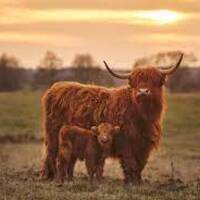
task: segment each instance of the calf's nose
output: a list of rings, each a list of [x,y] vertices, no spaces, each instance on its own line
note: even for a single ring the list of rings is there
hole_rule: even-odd
[[[108,142],[108,137],[106,136],[102,136],[101,141],[104,143]]]

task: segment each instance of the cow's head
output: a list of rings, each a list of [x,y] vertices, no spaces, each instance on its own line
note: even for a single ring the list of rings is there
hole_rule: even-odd
[[[133,101],[133,102],[137,104],[139,109],[141,109],[146,112],[150,112],[156,108],[157,106],[157,108],[161,107],[162,101],[161,103],[162,97],[162,90],[163,86],[165,83],[166,77],[176,71],[177,68],[179,67],[183,57],[183,54],[181,54],[179,59],[176,65],[172,67],[166,68],[160,68],[148,66],[134,68],[133,71],[127,74],[118,74],[114,72],[109,68],[108,64],[104,61],[105,66],[112,76],[116,77],[120,79],[126,79],[128,80],[131,92],[131,97]]]

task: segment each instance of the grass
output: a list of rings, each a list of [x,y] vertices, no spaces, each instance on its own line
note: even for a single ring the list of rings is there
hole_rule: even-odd
[[[120,179],[122,173],[119,164],[117,160],[107,160],[105,168],[105,180],[100,184],[96,182],[90,184],[87,179],[85,165],[81,162],[77,163],[75,171],[75,180],[71,183],[66,183],[61,187],[55,182],[43,182],[39,180],[40,158],[41,144],[31,143],[16,144],[4,143],[0,152],[0,195],[1,193],[0,199],[70,199],[74,200],[85,199],[103,199],[107,200],[114,199],[146,199],[150,200],[161,199],[166,199],[187,200],[198,199],[200,194],[200,181],[194,173],[193,170],[191,175],[190,180],[186,181],[180,178],[180,174],[184,171],[175,167],[174,177],[172,180],[171,173],[170,164],[165,151],[161,150],[154,156],[150,160],[145,170],[143,175],[145,182],[145,184],[141,186],[130,186],[124,187]],[[193,167],[200,169],[199,161],[195,164],[194,160],[190,159],[181,159],[181,163],[185,166],[187,162],[193,163]],[[189,169],[187,165],[187,170]]]
[[[200,147],[199,143],[200,139],[200,94],[195,94],[185,95],[187,94],[172,95],[168,96],[168,109],[164,121],[164,128],[163,141],[159,149],[153,153],[143,173],[144,185],[124,187],[121,181],[122,175],[121,169],[117,160],[112,160],[108,159],[105,168],[105,179],[102,184],[96,183],[92,184],[88,183],[84,164],[80,162],[77,163],[75,171],[75,181],[69,184],[65,183],[64,187],[59,187],[56,182],[45,182],[39,181],[39,172],[41,165],[41,143],[32,143],[30,139],[37,138],[41,138],[41,127],[40,123],[41,119],[40,100],[41,96],[41,92],[17,92],[15,93],[0,93],[0,184],[0,199],[69,199],[73,200],[80,199],[117,199],[146,199],[150,200],[163,199],[178,199],[182,200],[187,199],[200,199]],[[19,141],[26,139],[25,143],[15,143],[3,142],[3,138],[14,138]]]
[[[184,137],[185,136],[187,137],[191,132],[195,134],[196,133],[200,133],[200,94],[180,94],[178,95],[174,95],[168,96],[168,107],[165,118],[164,123],[164,132],[168,134],[169,135],[173,134],[174,135],[180,136],[180,135]]]
[[[194,173],[193,170],[189,181],[187,181],[180,178],[180,174],[184,171],[175,167],[175,172],[172,180],[170,165],[169,161],[167,157],[166,151],[160,150],[155,157],[154,155],[150,160],[145,170],[143,175],[145,182],[145,184],[141,186],[130,186],[124,187],[120,179],[122,173],[119,164],[117,160],[107,160],[105,168],[105,180],[100,184],[96,182],[90,184],[87,179],[85,165],[81,162],[77,163],[75,171],[75,180],[71,183],[66,183],[61,187],[55,182],[43,182],[39,180],[39,173],[41,157],[40,158],[41,144],[29,143],[16,144],[4,143],[0,152],[0,199],[70,199],[74,200],[83,199],[103,199],[107,200],[114,199],[146,199],[150,200],[161,199],[166,199],[187,200],[198,199],[200,194],[200,181]],[[193,167],[200,169],[199,161],[195,164],[194,160],[190,159],[181,159],[181,163],[185,166],[187,162],[193,163]],[[189,169],[187,165],[187,170]]]
[[[41,110],[40,105],[41,93],[39,92],[31,92],[23,91],[25,92],[5,93],[0,93],[0,114],[1,112],[0,119],[0,138],[5,137],[17,138],[18,137],[36,138],[41,137],[41,122]]]
[[[164,125],[164,144],[167,145],[167,146],[169,150],[182,149],[182,152],[185,153],[183,147],[187,147],[187,151],[200,152],[200,146],[198,142],[196,141],[200,141],[200,94],[178,94],[180,95],[176,95],[168,96],[168,108],[165,116]]]

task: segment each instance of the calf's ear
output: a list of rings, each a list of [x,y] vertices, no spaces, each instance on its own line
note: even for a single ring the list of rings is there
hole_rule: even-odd
[[[93,131],[97,131],[97,127],[96,126],[92,126],[91,129]]]
[[[94,135],[98,135],[98,128],[96,126],[92,126],[91,129]]]
[[[114,132],[115,134],[119,133],[120,129],[120,127],[119,126],[115,126],[114,128]]]

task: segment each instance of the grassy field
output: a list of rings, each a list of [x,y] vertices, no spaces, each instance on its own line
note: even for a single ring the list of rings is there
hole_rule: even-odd
[[[0,199],[70,199],[74,200],[83,199],[105,199],[103,200],[121,199],[200,199],[200,101],[200,94],[188,94],[172,95],[168,96],[168,108],[164,122],[164,134],[163,141],[159,149],[153,153],[143,173],[144,181],[144,185],[124,187],[121,181],[122,177],[122,173],[118,161],[114,160],[108,159],[105,168],[105,179],[102,184],[97,183],[91,184],[88,183],[84,163],[77,162],[74,182],[60,187],[54,182],[41,182],[39,179],[39,172],[41,161],[41,152],[42,146],[40,142],[32,142],[41,137],[41,114],[40,103],[41,93],[37,92],[17,92],[15,93],[0,93],[0,189]]]
[[[25,92],[5,93],[0,93],[0,114],[1,112],[0,119],[0,140],[6,139],[21,140],[31,140],[35,138],[41,138],[42,134],[41,133],[41,107],[40,103],[41,97],[41,93],[39,92],[31,92],[23,91]]]

